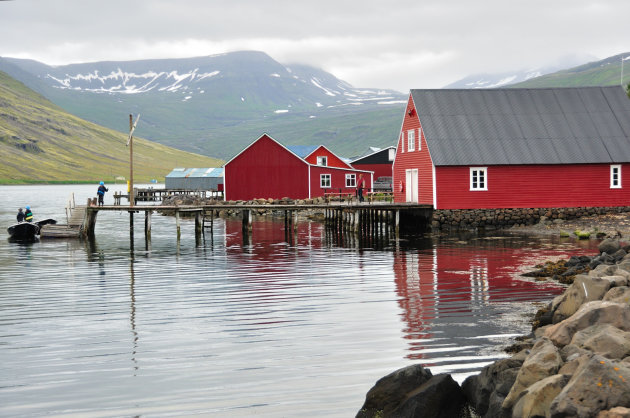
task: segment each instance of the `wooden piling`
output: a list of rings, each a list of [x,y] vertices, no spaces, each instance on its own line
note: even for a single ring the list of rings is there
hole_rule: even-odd
[[[151,238],[151,220],[152,212],[150,211],[145,211],[145,239],[147,243],[150,242]]]
[[[181,232],[180,217],[180,213],[178,209],[176,212],[175,210],[176,225],[176,229],[177,241],[179,244],[179,242],[181,238]]]

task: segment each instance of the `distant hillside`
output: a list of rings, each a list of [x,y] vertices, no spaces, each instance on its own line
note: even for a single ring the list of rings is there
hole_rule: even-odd
[[[406,93],[374,88],[356,88],[319,69],[303,65],[282,65],[262,52],[243,51],[198,58],[86,63],[53,67],[34,61],[0,57],[0,68],[71,113],[109,128],[124,131],[124,114],[142,113],[143,136],[154,141],[188,151],[228,159],[265,132],[288,144],[325,144],[340,155],[352,155],[368,146],[388,146],[395,142],[407,97]]]
[[[620,54],[601,60],[592,62],[579,66],[530,79],[520,83],[510,85],[510,87],[574,87],[597,86],[622,85],[621,81],[622,59],[625,59],[624,64],[624,70],[623,85],[626,86],[630,81],[630,52]]]
[[[3,72],[0,72],[0,152],[2,164],[0,164],[0,183],[94,181],[102,180],[112,183],[117,176],[129,177],[129,150],[126,146],[127,135],[87,122],[69,114]],[[147,182],[151,179],[162,180],[175,166],[202,167],[219,166],[223,161],[181,151],[134,137],[134,182]],[[128,114],[119,114],[119,125],[128,129]],[[141,119],[136,132],[142,134],[143,128]]]

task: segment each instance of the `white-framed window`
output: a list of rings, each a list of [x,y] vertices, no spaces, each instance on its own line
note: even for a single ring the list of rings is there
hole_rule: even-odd
[[[396,149],[392,148],[390,148],[388,154],[388,161],[394,161],[396,152]]]
[[[327,156],[317,156],[317,165],[320,166],[327,166]]]
[[[407,135],[408,147],[408,151],[411,152],[415,150],[415,130],[411,129],[413,130],[408,130]]]
[[[356,174],[347,174],[345,175],[346,183],[346,187],[356,187]]]
[[[487,184],[487,167],[470,167],[470,191],[488,191]]]
[[[622,188],[621,177],[621,165],[611,165],[610,168],[610,188]]]
[[[401,153],[404,153],[405,147],[404,136],[404,132],[401,132],[400,136],[400,140],[401,146],[400,145]]]
[[[329,174],[320,174],[320,187],[323,188],[330,188],[331,186],[331,175]]]

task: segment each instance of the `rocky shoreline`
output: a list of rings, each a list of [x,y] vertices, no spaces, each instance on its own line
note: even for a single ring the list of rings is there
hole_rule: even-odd
[[[599,244],[599,255],[574,257],[562,263],[557,271],[543,265],[531,275],[556,274],[556,278],[573,276],[567,289],[537,313],[531,335],[525,336],[506,351],[514,353],[511,357],[499,360],[483,368],[479,374],[467,378],[461,386],[448,374],[431,375],[430,370],[416,364],[396,371],[378,380],[366,395],[366,400],[356,417],[529,417],[630,417],[630,253],[630,246],[624,246],[618,238],[607,238]],[[573,274],[564,274],[571,269]]]

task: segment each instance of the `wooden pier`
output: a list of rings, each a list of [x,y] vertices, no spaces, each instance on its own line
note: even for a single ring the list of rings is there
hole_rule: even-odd
[[[58,224],[48,224],[43,226],[40,231],[40,237],[45,238],[76,238],[81,237],[87,215],[87,205],[81,206],[75,206],[74,195],[71,195],[66,206],[66,224],[56,223]]]
[[[428,229],[431,223],[432,209],[430,205],[383,203],[377,204],[339,202],[319,204],[225,204],[168,206],[164,205],[106,206],[85,206],[85,216],[81,229],[81,235],[93,238],[98,212],[103,211],[129,212],[130,218],[130,231],[133,235],[134,225],[134,213],[144,213],[144,230],[147,241],[151,240],[151,216],[153,212],[160,212],[174,215],[177,241],[181,236],[180,217],[184,214],[194,216],[196,242],[200,243],[205,228],[212,228],[214,219],[220,211],[229,210],[241,212],[243,231],[246,235],[251,233],[254,220],[254,212],[263,210],[283,213],[286,230],[297,229],[297,216],[300,211],[323,211],[327,227],[345,233],[366,234],[391,233],[397,235],[401,228],[401,220],[405,220],[407,228],[411,227],[416,230]]]

